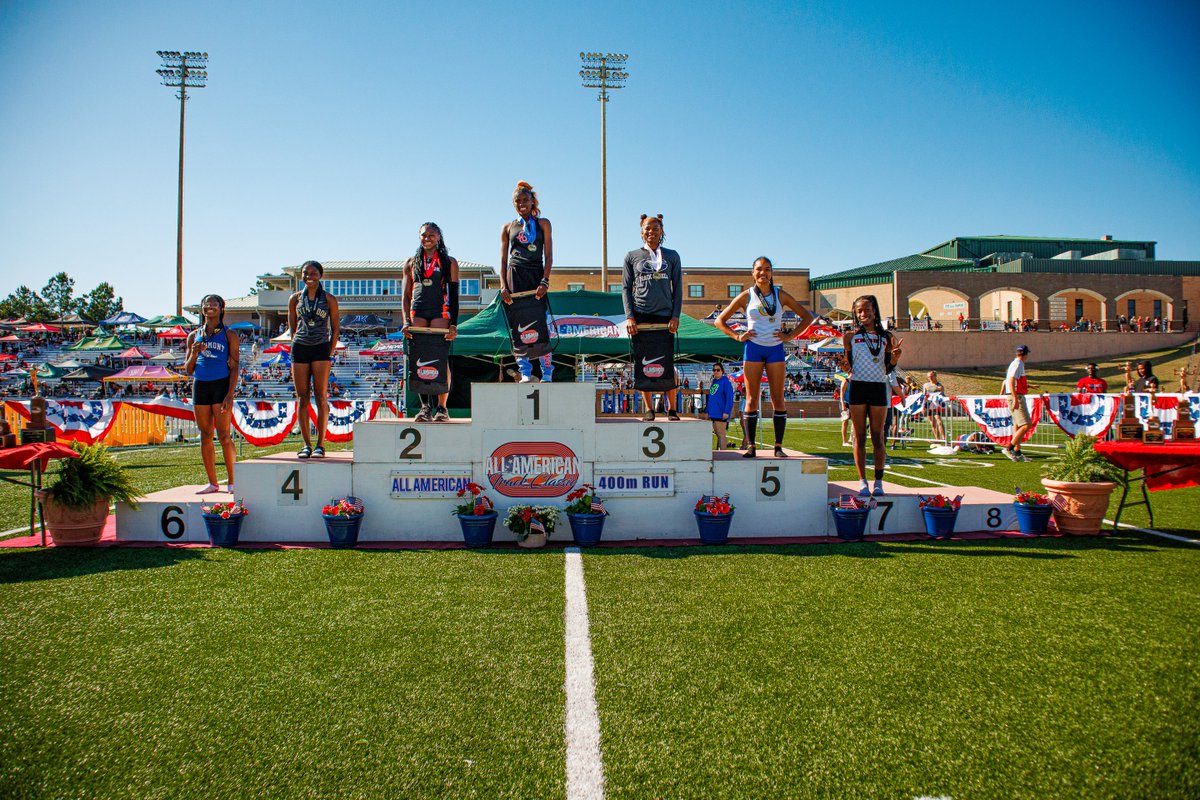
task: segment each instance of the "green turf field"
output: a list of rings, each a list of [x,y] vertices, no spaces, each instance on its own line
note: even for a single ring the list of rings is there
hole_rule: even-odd
[[[588,550],[583,556],[607,797],[970,798],[1193,798],[1200,788],[1200,548],[1126,530],[1104,538],[846,544],[811,546],[627,548]],[[0,797],[565,797],[564,556],[561,551],[245,551],[114,548],[0,552]],[[1041,457],[1020,465],[994,455],[934,459],[912,446],[895,452],[890,480],[935,488],[937,483],[969,483],[1001,489],[1036,485]],[[195,446],[120,452],[145,490],[202,479]],[[852,477],[834,422],[810,422],[790,427],[788,446],[831,456],[831,478]],[[1192,533],[1197,489],[1155,495],[1157,526]],[[0,504],[9,526],[22,524],[18,490],[4,487]]]

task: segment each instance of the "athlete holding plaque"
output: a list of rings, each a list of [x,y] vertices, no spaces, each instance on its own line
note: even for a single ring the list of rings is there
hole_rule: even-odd
[[[851,376],[846,388],[854,434],[854,459],[861,486],[858,495],[864,497],[884,495],[883,478],[886,460],[885,423],[890,402],[889,377],[900,357],[902,340],[896,339],[882,326],[877,299],[872,295],[864,295],[856,299],[852,307],[858,328],[843,335],[843,366]],[[866,428],[869,420],[874,464],[874,488],[869,485],[865,475],[866,445]]]
[[[290,297],[288,309],[288,325],[293,334],[291,354],[292,372],[298,403],[298,419],[302,437],[305,443],[296,456],[302,459],[325,456],[324,443],[329,412],[329,377],[333,349],[338,339],[340,321],[337,298],[322,287],[323,266],[315,261],[308,261],[301,267],[301,277],[304,288]],[[313,447],[309,428],[311,396],[314,392],[317,399],[317,445]]]
[[[514,190],[512,201],[519,218],[505,224],[501,232],[501,253],[499,274],[501,285],[501,299],[506,306],[512,306],[514,294],[533,291],[543,307],[542,320],[548,307],[544,299],[549,289],[553,260],[552,230],[550,221],[540,216],[537,196],[529,182],[520,181]],[[517,339],[514,339],[514,353],[522,383],[533,382],[532,363],[527,353],[517,349]],[[540,354],[542,381],[551,382],[553,373],[552,353],[548,351]]]
[[[746,447],[743,457],[752,458],[756,456],[755,442],[760,414],[759,409],[762,375],[766,372],[773,411],[774,453],[775,457],[785,457],[783,443],[787,420],[787,413],[784,399],[786,383],[786,354],[782,343],[792,340],[813,321],[814,316],[787,292],[773,285],[773,265],[769,258],[762,256],[755,260],[752,267],[753,286],[739,294],[717,317],[714,325],[727,336],[744,343],[744,362],[745,394],[743,424]],[[739,334],[727,324],[734,313],[743,309],[747,320],[747,330]],[[799,318],[798,325],[788,332],[782,328],[782,315],[785,307],[795,312]]]
[[[411,327],[446,330],[445,339],[450,342],[456,337],[459,311],[458,278],[458,262],[448,254],[441,229],[436,223],[426,222],[419,230],[420,244],[415,254],[405,264],[403,281],[402,332],[406,338],[412,339]],[[418,422],[445,422],[449,420],[446,404],[449,391],[435,395],[420,394],[421,406],[414,419]],[[449,377],[447,365],[447,375],[441,376],[448,389]],[[436,400],[436,410],[431,414],[432,400]],[[417,370],[422,366],[418,357]]]
[[[638,337],[638,325],[666,325],[672,339],[678,330],[682,306],[682,268],[680,256],[676,251],[661,246],[665,238],[662,213],[653,217],[643,214],[641,218],[641,235],[645,246],[627,253],[623,266],[623,302],[630,338]],[[653,396],[652,391],[642,390],[641,394],[646,408],[642,421],[655,420]],[[669,392],[664,397],[664,406],[669,420],[679,421],[678,409],[671,406]],[[674,370],[663,367],[659,374],[670,378],[665,389],[674,388]],[[648,375],[647,364],[634,365],[635,378],[640,372]]]

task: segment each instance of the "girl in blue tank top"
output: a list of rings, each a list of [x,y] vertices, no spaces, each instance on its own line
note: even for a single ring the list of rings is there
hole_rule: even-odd
[[[219,296],[211,293],[201,300],[202,323],[187,339],[186,373],[193,376],[193,408],[200,433],[201,457],[209,483],[197,493],[206,494],[220,491],[215,466],[214,429],[221,446],[227,471],[227,492],[234,492],[234,467],[236,452],[230,434],[231,419],[240,357],[238,335],[224,326],[225,301]]]

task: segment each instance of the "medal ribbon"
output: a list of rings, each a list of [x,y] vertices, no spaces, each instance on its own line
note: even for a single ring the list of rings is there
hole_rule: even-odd
[[[424,258],[424,279],[430,279],[434,271],[441,268],[440,255],[435,250],[435,252],[432,258]]]
[[[759,296],[760,303],[768,316],[773,317],[777,310],[776,295],[775,291],[772,291],[769,303],[767,298],[756,285],[753,288],[755,293]]]
[[[537,239],[538,226],[536,218],[532,216],[529,219],[519,218],[518,221],[522,226],[525,238],[527,244],[534,244]]]

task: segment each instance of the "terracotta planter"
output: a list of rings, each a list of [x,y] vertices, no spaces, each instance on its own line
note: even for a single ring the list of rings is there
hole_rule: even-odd
[[[1111,493],[1116,488],[1116,484],[1111,482],[1081,483],[1067,482],[1042,479],[1041,483],[1046,489],[1052,501],[1061,496],[1065,502],[1065,508],[1054,508],[1053,517],[1060,532],[1077,535],[1093,535],[1099,533],[1104,515],[1107,510]]]
[[[42,504],[47,530],[56,546],[85,545],[99,541],[108,515],[109,497],[98,499],[92,507],[83,509],[73,509],[60,505],[47,496],[42,496]]]

